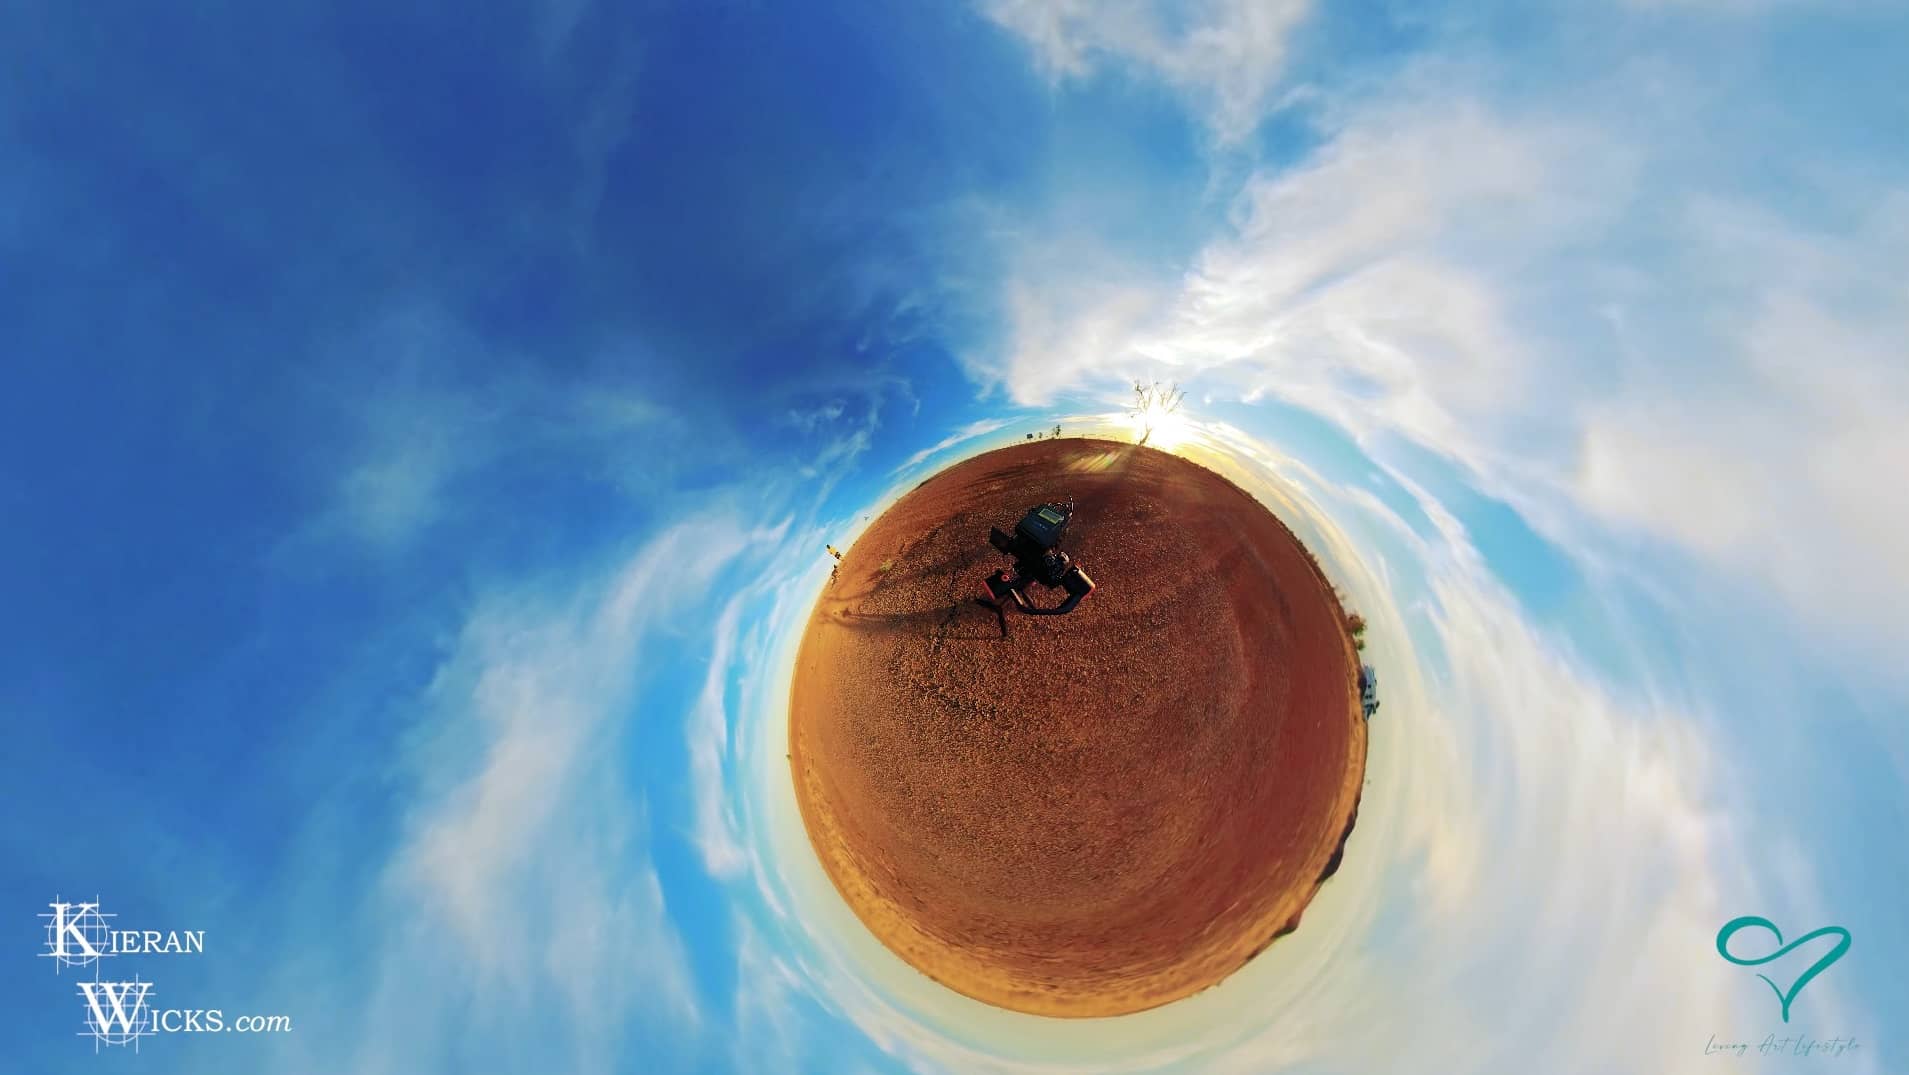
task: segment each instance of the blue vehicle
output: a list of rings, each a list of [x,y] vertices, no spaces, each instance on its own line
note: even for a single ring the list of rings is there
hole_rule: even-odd
[[[1359,685],[1363,715],[1368,721],[1380,706],[1376,691],[1376,671],[1369,665],[1362,665],[1359,674]]]

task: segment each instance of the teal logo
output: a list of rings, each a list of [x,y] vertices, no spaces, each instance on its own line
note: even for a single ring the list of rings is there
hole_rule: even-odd
[[[1776,994],[1781,1004],[1783,1022],[1789,1022],[1792,1003],[1805,986],[1819,974],[1846,954],[1852,944],[1849,930],[1836,926],[1819,928],[1786,944],[1778,927],[1766,918],[1755,916],[1743,916],[1726,923],[1718,933],[1716,943],[1719,954],[1728,961],[1739,966],[1757,966],[1775,961],[1793,950],[1818,938],[1831,936],[1839,938],[1835,946],[1808,968],[1785,992],[1766,975],[1758,975]],[[1739,958],[1729,950],[1729,939],[1740,931],[1753,926],[1769,931],[1780,947],[1770,954],[1759,958]]]

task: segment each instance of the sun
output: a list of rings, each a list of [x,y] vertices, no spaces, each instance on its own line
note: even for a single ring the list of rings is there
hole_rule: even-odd
[[[1193,432],[1193,427],[1185,415],[1177,411],[1165,411],[1156,407],[1151,407],[1134,415],[1134,437],[1145,437],[1148,449],[1161,449],[1165,454],[1185,444]],[[1147,434],[1150,427],[1153,432]]]
[[[1192,434],[1192,425],[1178,413],[1185,394],[1178,384],[1164,385],[1158,381],[1135,380],[1133,384],[1134,402],[1127,414],[1139,442],[1170,452],[1185,443]]]

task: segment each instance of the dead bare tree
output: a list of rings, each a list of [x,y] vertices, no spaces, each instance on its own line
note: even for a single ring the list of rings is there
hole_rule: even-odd
[[[1163,386],[1158,382],[1144,382],[1136,381],[1134,385],[1136,401],[1130,415],[1141,423],[1143,433],[1138,443],[1143,446],[1150,437],[1157,422],[1177,410],[1184,397],[1184,393],[1176,383],[1170,386]]]

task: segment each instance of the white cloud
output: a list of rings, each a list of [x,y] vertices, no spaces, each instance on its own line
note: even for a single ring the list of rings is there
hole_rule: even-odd
[[[1723,310],[1731,317],[1716,333],[1714,344],[1734,361],[1725,376],[1698,386],[1680,384],[1673,369],[1638,371],[1633,391],[1582,409],[1583,452],[1570,486],[1598,513],[1668,537],[1743,574],[1763,577],[1825,627],[1859,626],[1885,648],[1906,640],[1897,611],[1909,597],[1909,564],[1898,553],[1909,538],[1909,487],[1885,478],[1909,456],[1909,234],[1909,189],[1890,193],[1845,234],[1791,225],[1765,210],[1699,204],[1688,232],[1741,295]]]
[[[1618,0],[1621,5],[1643,10],[1662,11],[1681,11],[1730,16],[1743,16],[1763,14],[1785,7],[1805,7],[1818,12],[1826,8],[1860,5],[1866,0]]]
[[[814,477],[833,468],[838,470],[849,464],[869,447],[874,426],[870,425],[830,440],[810,463],[799,469],[804,477]]]
[[[346,473],[338,491],[341,518],[347,529],[375,547],[388,549],[399,545],[437,519],[443,483],[455,468],[454,449],[446,430],[425,425],[394,433],[373,455]]]
[[[905,471],[944,451],[970,440],[1004,428],[1011,423],[1008,419],[991,418],[977,420],[958,429],[938,442],[911,455],[891,471],[891,475]]]
[[[493,350],[430,304],[417,304],[376,317],[339,346],[354,356],[342,376],[328,366],[312,374],[307,393],[339,407],[343,444],[323,444],[311,460],[324,475],[326,506],[302,540],[347,538],[381,554],[408,551],[436,525],[495,507],[492,497],[465,494],[473,479],[493,469],[536,462],[578,472],[600,471],[615,481],[658,481],[669,473],[668,455],[654,450],[663,437],[687,435],[682,415],[620,386],[577,386],[558,382]],[[482,355],[487,374],[476,380],[452,372],[472,355]],[[377,356],[372,370],[354,359],[363,353]]]
[[[804,1021],[795,1006],[802,985],[786,961],[779,956],[746,916],[735,915],[731,924],[736,946],[736,984],[733,1002],[735,1036],[732,1040],[732,1068],[737,1071],[796,1071],[802,1068]]]
[[[909,384],[901,378],[883,378],[866,390],[866,410],[859,422],[844,423],[810,459],[796,467],[796,475],[806,479],[820,479],[811,500],[816,506],[826,502],[839,482],[851,472],[857,461],[874,443],[874,435],[881,427],[881,414],[891,391],[911,401],[916,409],[920,406]],[[803,413],[791,411],[789,421],[806,432],[837,424],[847,409],[842,400],[832,400],[819,410]]]
[[[1211,394],[1280,398],[1331,418],[1370,446],[1392,433],[1457,462],[1485,491],[1509,500],[1575,551],[1592,549],[1587,530],[1640,533],[1679,544],[1748,585],[1769,585],[1821,625],[1836,626],[1865,591],[1891,596],[1867,602],[1862,625],[1897,644],[1909,635],[1886,611],[1909,601],[1909,567],[1888,552],[1909,539],[1909,493],[1877,479],[1891,460],[1909,457],[1909,318],[1901,267],[1909,262],[1909,191],[1849,179],[1823,191],[1841,204],[1872,207],[1858,223],[1835,226],[1764,200],[1705,193],[1710,177],[1666,172],[1682,160],[1673,142],[1702,115],[1621,125],[1617,106],[1495,105],[1455,84],[1436,96],[1417,91],[1459,76],[1444,68],[1380,99],[1335,106],[1336,133],[1301,166],[1257,174],[1242,188],[1230,230],[1210,242],[1184,277],[1164,287],[1112,287],[1040,266],[1009,281],[1012,340],[1003,356],[973,358],[978,373],[1031,404],[1163,369]]]
[[[1158,0],[984,0],[983,9],[995,22],[1024,39],[1034,52],[1039,66],[1053,78],[1084,79],[1105,61],[1128,66],[1189,96],[1224,143],[1243,139],[1258,124],[1283,74],[1290,36],[1311,10],[1310,0],[1196,0],[1187,4]]]
[[[751,529],[730,511],[715,508],[668,527],[618,567],[562,597],[545,588],[483,594],[427,693],[428,716],[411,735],[400,779],[413,803],[372,905],[375,963],[356,1054],[333,1058],[332,1070],[403,1071],[435,1068],[451,1047],[478,1048],[500,1067],[610,1068],[634,1033],[658,1062],[694,1052],[705,1016],[697,1002],[686,947],[674,926],[648,848],[648,809],[625,764],[634,720],[657,717],[631,711],[644,654],[750,545],[780,540],[786,527]],[[525,1035],[512,1030],[532,1018],[559,1031]]]
[[[741,874],[748,860],[736,837],[736,823],[727,801],[724,763],[730,752],[727,677],[731,674],[745,595],[740,593],[729,600],[717,620],[707,674],[688,728],[691,786],[695,797],[696,841],[707,869],[713,877],[728,879]]]
[[[1388,891],[1402,940],[1371,952],[1373,983],[1331,969],[1323,988],[1361,1001],[1325,1023],[1341,1035],[1327,1056],[1376,1069],[1407,1055],[1429,1069],[1523,1070],[1540,1053],[1548,1070],[1590,1072],[1677,1067],[1676,1058],[1696,1051],[1709,1028],[1735,1026],[1754,1010],[1725,965],[1702,964],[1680,954],[1727,919],[1723,900],[1747,898],[1752,844],[1718,809],[1716,790],[1727,777],[1699,722],[1651,697],[1615,698],[1588,672],[1554,651],[1490,575],[1454,518],[1427,503],[1441,533],[1429,544],[1396,523],[1432,583],[1436,649],[1450,671],[1415,696],[1410,678],[1394,674],[1385,681],[1399,692],[1375,719],[1375,736],[1395,737],[1384,749],[1400,760],[1395,863],[1417,862]],[[1361,1034],[1357,1012],[1376,1006],[1389,1012],[1385,1034]],[[1386,610],[1385,638],[1402,638],[1405,626]],[[1393,652],[1381,652],[1382,667],[1406,671]],[[1258,1046],[1249,1042],[1234,1060],[1250,1060]]]
[[[787,424],[806,433],[813,432],[818,426],[836,421],[846,412],[846,402],[841,399],[832,399],[822,405],[806,410],[789,410],[784,418]]]

